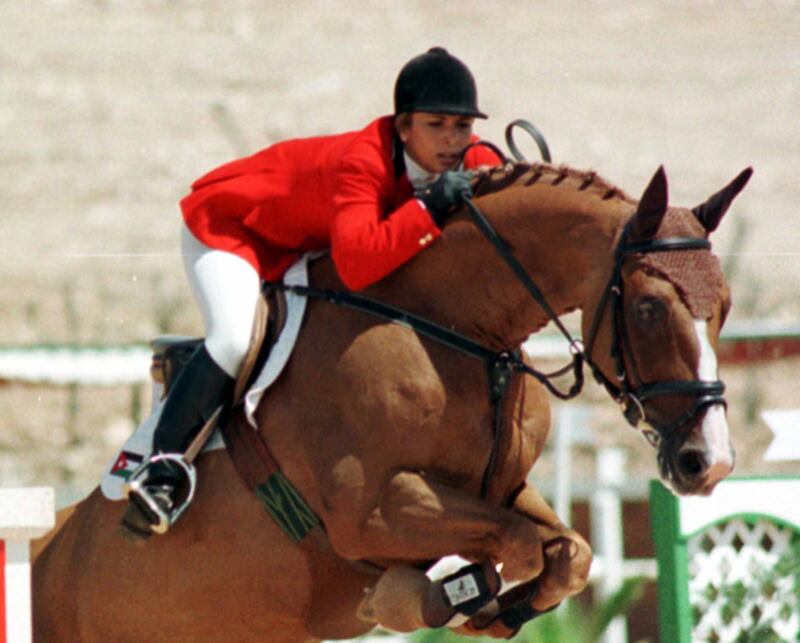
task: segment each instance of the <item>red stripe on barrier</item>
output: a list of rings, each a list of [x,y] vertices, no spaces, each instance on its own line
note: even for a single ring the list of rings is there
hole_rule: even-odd
[[[5,578],[5,541],[0,540],[0,643],[7,643],[7,634],[6,629],[7,625],[6,620],[6,601]]]
[[[718,361],[733,364],[748,364],[756,362],[766,362],[800,356],[800,339],[796,337],[763,337],[761,338],[751,338],[729,339],[725,341],[720,341],[717,351]]]

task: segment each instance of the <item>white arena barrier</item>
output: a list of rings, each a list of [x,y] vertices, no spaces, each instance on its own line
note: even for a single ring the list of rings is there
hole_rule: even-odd
[[[30,540],[43,536],[55,525],[55,508],[54,491],[50,488],[0,488],[0,572],[0,643],[28,643],[32,642]]]

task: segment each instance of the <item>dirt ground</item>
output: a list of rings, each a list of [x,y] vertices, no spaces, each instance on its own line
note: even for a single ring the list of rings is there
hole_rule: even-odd
[[[178,202],[193,179],[216,165],[282,139],[354,129],[391,110],[391,88],[404,61],[435,44],[444,45],[470,65],[479,82],[481,108],[492,116],[477,131],[500,144],[506,123],[520,116],[534,121],[546,135],[556,162],[594,169],[636,196],[660,163],[666,167],[674,204],[696,205],[749,164],[756,174],[714,238],[734,291],[733,319],[800,320],[800,182],[796,181],[800,158],[800,2],[756,1],[509,1],[503,2],[227,1],[54,0],[33,2],[0,1],[3,23],[0,45],[0,345],[144,342],[160,332],[194,334],[201,331],[177,256]],[[0,484],[68,484],[83,489],[95,482],[101,465],[129,429],[130,390],[124,388],[71,390],[14,386],[0,387]],[[767,468],[760,459],[771,435],[758,417],[759,409],[798,406],[797,361],[728,372],[732,423],[740,454],[740,472],[797,470],[795,464]],[[607,401],[596,420],[603,440],[620,440],[636,454],[641,450]],[[637,476],[655,475],[651,456],[634,471]]]

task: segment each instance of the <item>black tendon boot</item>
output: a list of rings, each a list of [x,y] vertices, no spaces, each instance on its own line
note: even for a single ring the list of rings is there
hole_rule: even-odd
[[[220,406],[227,402],[233,391],[235,380],[219,367],[202,344],[192,356],[172,386],[159,418],[153,437],[153,457],[132,474],[126,489],[130,505],[121,523],[129,535],[145,538],[152,533],[165,533],[187,508],[193,497],[195,482],[195,469],[183,456],[195,437]]]

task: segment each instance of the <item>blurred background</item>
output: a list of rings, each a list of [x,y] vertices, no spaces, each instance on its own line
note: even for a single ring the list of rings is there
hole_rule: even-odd
[[[734,305],[729,325],[784,336],[800,326],[800,125],[800,3],[789,1],[517,1],[280,1],[1,0],[0,65],[0,485],[54,485],[63,500],[79,497],[97,483],[104,462],[113,455],[148,408],[146,342],[160,333],[199,334],[202,327],[184,279],[178,250],[179,202],[195,177],[220,164],[283,139],[357,129],[392,110],[392,88],[398,70],[410,58],[440,44],[467,63],[478,80],[481,108],[491,116],[475,128],[481,136],[502,145],[505,124],[518,117],[532,120],[546,136],[555,162],[595,170],[636,197],[661,163],[667,169],[672,204],[695,206],[750,164],[756,173],[713,238],[733,290]],[[797,472],[798,462],[768,463],[762,457],[773,436],[760,413],[800,406],[796,383],[799,361],[790,341],[722,367],[729,390],[729,416],[739,456],[737,474]],[[577,446],[571,480],[577,494],[596,480],[596,446],[622,447],[630,489],[640,489],[657,474],[654,460],[602,392],[591,386],[582,399],[591,411],[582,419],[583,446]],[[538,484],[551,489],[556,468],[549,452],[533,473]]]

